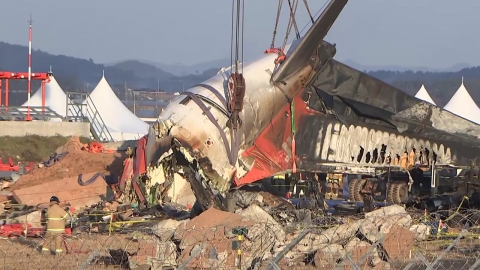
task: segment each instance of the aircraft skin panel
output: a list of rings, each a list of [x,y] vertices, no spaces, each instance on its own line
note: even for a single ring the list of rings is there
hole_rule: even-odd
[[[480,126],[433,105],[411,96],[392,86],[334,60],[336,47],[323,39],[348,0],[333,0],[303,38],[294,45],[282,64],[274,64],[278,55],[268,54],[241,68],[245,81],[245,93],[242,110],[239,114],[242,124],[235,133],[228,125],[230,114],[226,112],[229,72],[223,72],[211,79],[182,93],[164,109],[149,134],[146,156],[149,164],[157,165],[162,162],[168,167],[169,144],[176,158],[182,158],[181,170],[186,170],[185,176],[192,185],[198,200],[205,207],[213,204],[212,199],[226,195],[233,187],[248,184],[281,172],[302,171],[331,171],[343,173],[374,173],[375,169],[388,167],[397,169],[408,168],[418,162],[424,165],[477,166],[480,150]]]
[[[422,126],[421,132],[416,129],[399,132],[397,128],[390,124],[384,124],[375,119],[369,121],[357,116],[341,120],[333,114],[326,114],[319,105],[322,101],[315,91],[305,91],[295,98],[296,148],[295,158],[298,171],[368,173],[373,173],[375,169],[390,167],[394,169],[404,169],[417,163],[424,165],[451,166],[470,166],[478,160],[480,151],[472,151],[472,145],[471,140],[441,131],[436,130],[432,127]],[[268,127],[262,132],[253,145],[243,153],[241,159],[247,159],[254,160],[254,164],[246,175],[238,180],[235,184],[240,185],[248,184],[281,172],[291,172],[293,167],[293,161],[291,153],[292,137],[290,110],[290,105],[286,105]]]
[[[337,61],[333,59],[323,66],[322,71],[317,73],[311,83],[311,86],[341,100],[346,104],[358,110],[358,113],[371,117],[375,117],[394,122],[398,121],[403,123],[406,120],[435,128],[440,131],[457,134],[464,137],[472,139],[480,139],[480,126],[472,122],[440,108],[436,106],[409,95],[402,91],[392,86]]]

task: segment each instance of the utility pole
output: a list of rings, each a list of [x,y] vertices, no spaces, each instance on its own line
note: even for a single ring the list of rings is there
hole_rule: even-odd
[[[159,88],[159,79],[157,79],[157,89],[155,97],[156,104],[156,108],[158,108],[158,102]]]
[[[31,56],[32,46],[32,26],[33,20],[32,22],[32,17],[30,14],[29,25],[29,29],[28,58],[28,103],[27,101],[28,107],[27,112],[27,116],[26,120],[29,121],[33,120],[31,118],[30,112],[31,108],[30,109],[31,103],[31,74],[32,74],[31,70],[32,60]]]
[[[133,95],[133,112],[135,116],[136,114],[136,97],[135,93],[131,90],[131,92]]]
[[[124,85],[124,91],[125,101],[128,101],[127,92],[127,85],[125,80]]]

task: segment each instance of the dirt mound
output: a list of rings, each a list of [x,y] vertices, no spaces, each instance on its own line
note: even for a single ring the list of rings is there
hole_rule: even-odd
[[[57,147],[56,153],[61,154],[59,153],[67,152],[71,153],[75,152],[79,152],[82,151],[83,145],[83,143],[81,142],[79,137],[71,137],[64,145],[58,148]]]
[[[72,137],[64,146],[57,149],[57,153],[69,152],[62,160],[56,162],[50,167],[34,167],[34,169],[27,174],[23,176],[12,186],[10,190],[14,190],[35,185],[70,177],[78,176],[80,174],[84,174],[96,172],[103,173],[106,175],[114,175],[116,179],[121,175],[123,168],[123,161],[126,155],[122,153],[91,153],[81,150],[83,146],[78,137]]]

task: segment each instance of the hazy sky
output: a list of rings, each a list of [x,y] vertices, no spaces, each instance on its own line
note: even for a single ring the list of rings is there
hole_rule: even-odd
[[[18,0],[3,2],[0,11],[0,40],[11,43],[28,45],[28,20],[31,12],[33,17],[34,47],[54,54],[61,54],[83,58],[92,58],[95,62],[106,63],[129,59],[146,60],[170,64],[176,63],[191,64],[230,57],[231,16],[231,0],[206,0],[202,1],[184,0],[144,0],[140,1],[124,0],[88,0],[76,1],[54,0]],[[325,40],[337,44],[337,59],[342,60],[350,59],[363,65],[380,65],[427,66],[433,68],[447,67],[459,63],[480,65],[480,36],[476,31],[480,21],[480,1],[424,0],[403,0],[399,1],[373,0],[350,0]],[[250,59],[260,54],[270,45],[275,19],[278,0],[245,0],[245,57]],[[288,2],[285,0],[276,44],[282,44],[288,19],[287,14]],[[300,29],[310,21],[301,0],[298,8],[297,19]],[[309,0],[311,10],[314,14],[324,5],[325,0]]]

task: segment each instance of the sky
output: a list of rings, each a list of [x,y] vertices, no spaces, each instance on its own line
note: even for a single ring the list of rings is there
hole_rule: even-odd
[[[136,1],[128,0],[88,0],[76,1],[54,0],[41,1],[35,0],[19,0],[4,2],[0,10],[0,41],[16,44],[28,45],[28,20],[31,13],[33,21],[33,47],[53,54],[60,54],[93,60],[98,63],[110,63],[128,59],[143,60],[167,64],[196,64],[230,57],[231,19],[232,1],[220,0],[208,0],[204,1],[182,0],[169,1],[149,0]],[[480,1],[425,0],[421,1],[415,0],[387,1],[383,0],[350,0],[325,39],[338,45],[336,59],[341,61],[352,60],[363,65],[398,65],[411,67],[422,66],[441,68],[461,63],[480,66],[480,36],[475,31],[480,22]],[[279,0],[245,0],[244,53],[247,60],[260,56],[270,46]],[[283,43],[288,19],[288,2],[284,0],[276,41],[277,47]],[[296,17],[300,30],[311,21],[301,0],[300,0]],[[325,4],[325,0],[308,0],[310,9],[314,14]]]

